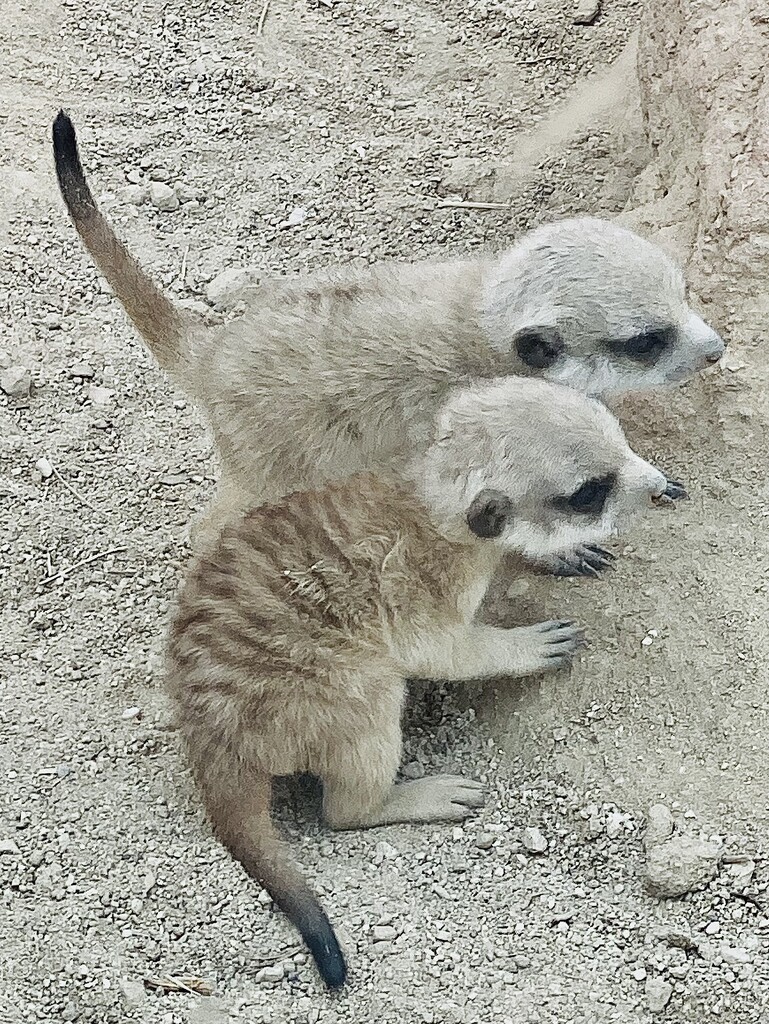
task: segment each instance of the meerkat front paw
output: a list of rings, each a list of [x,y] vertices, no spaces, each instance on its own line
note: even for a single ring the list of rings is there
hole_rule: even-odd
[[[424,822],[461,821],[485,804],[485,787],[477,782],[457,776],[439,775],[396,784],[393,788],[382,816],[384,820],[391,822]]]
[[[517,675],[526,675],[554,671],[570,664],[578,648],[586,643],[584,631],[570,621],[554,621],[543,622],[529,627],[520,627],[509,631],[509,640],[512,647],[510,673]]]
[[[597,578],[603,570],[615,568],[616,556],[607,550],[597,545],[580,545],[572,551],[567,553],[556,555],[544,563],[553,575],[564,577],[573,577],[577,576]]]

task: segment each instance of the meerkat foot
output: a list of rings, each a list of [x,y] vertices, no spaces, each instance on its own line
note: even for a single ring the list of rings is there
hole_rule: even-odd
[[[324,818],[333,829],[368,828],[391,824],[415,822],[422,823],[463,820],[485,803],[485,789],[480,783],[457,776],[439,775],[392,785],[379,806],[364,810],[345,786],[330,786],[324,794]]]
[[[568,553],[554,556],[552,560],[547,563],[548,567],[553,575],[563,577],[574,577],[578,576],[594,578],[598,578],[602,571],[615,568],[616,556],[607,550],[595,545],[581,545]]]
[[[519,627],[510,631],[510,640],[515,646],[516,661],[510,670],[517,675],[526,675],[557,670],[570,664],[578,648],[586,643],[584,632],[571,621],[553,621],[544,622],[528,627]]]
[[[458,776],[438,775],[394,785],[385,804],[380,813],[384,823],[409,822],[420,822],[424,823],[462,820],[484,805],[486,798],[483,784]]]

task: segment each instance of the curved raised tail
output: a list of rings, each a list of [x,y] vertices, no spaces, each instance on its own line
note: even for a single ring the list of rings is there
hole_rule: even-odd
[[[265,774],[241,770],[232,774],[222,772],[212,765],[201,765],[196,773],[202,790],[207,811],[217,837],[251,877],[260,883],[301,934],[326,985],[332,989],[340,988],[346,980],[347,970],[345,961],[330,921],[305,880],[286,858],[270,816],[271,778]]]
[[[61,110],[53,122],[52,136],[56,170],[61,193],[76,229],[96,265],[108,282],[160,365],[167,370],[174,370],[181,359],[188,326],[181,314],[141,268],[119,240],[108,222],[98,209],[85,177],[79,154],[73,121]]]

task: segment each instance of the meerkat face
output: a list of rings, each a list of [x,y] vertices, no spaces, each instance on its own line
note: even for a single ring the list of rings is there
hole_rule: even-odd
[[[721,357],[725,345],[719,335],[688,307],[683,273],[661,249],[622,227],[594,218],[577,218],[544,226],[530,233],[500,259],[486,286],[484,314],[490,341],[501,353],[511,350],[524,371],[596,396],[670,385],[686,380]]]
[[[531,559],[541,559],[581,545],[601,543],[620,530],[626,521],[664,492],[667,482],[665,476],[630,450],[617,420],[598,402],[565,387],[526,378],[507,378],[454,391],[439,415],[435,440],[413,475],[442,533],[458,540],[491,542]]]

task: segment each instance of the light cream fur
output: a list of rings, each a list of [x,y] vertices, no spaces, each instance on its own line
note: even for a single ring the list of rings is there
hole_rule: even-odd
[[[308,771],[322,778],[324,818],[332,828],[358,828],[403,821],[433,822],[462,819],[484,801],[480,785],[448,775],[396,783],[401,747],[400,720],[406,677],[464,680],[547,671],[568,664],[582,636],[573,623],[553,621],[504,630],[475,622],[477,606],[503,555],[513,553],[523,565],[561,550],[602,542],[666,488],[665,477],[631,451],[616,420],[600,403],[561,386],[519,377],[456,390],[445,403],[424,451],[405,466],[403,478],[363,473],[314,491],[297,492],[242,515],[233,515],[191,566],[170,635],[168,683],[193,768],[215,830],[232,854],[269,890],[306,937],[324,977],[340,975],[329,963],[330,925],[306,885],[282,855],[269,817],[271,777]],[[572,509],[573,495],[589,481],[612,480],[605,506],[588,514]]]
[[[199,405],[211,423],[221,459],[220,491],[206,529],[212,536],[229,513],[301,488],[316,488],[357,471],[403,472],[412,453],[425,451],[433,417],[451,388],[475,378],[536,374],[595,396],[661,386],[687,379],[723,352],[723,341],[687,306],[683,274],[657,246],[612,223],[587,217],[550,224],[529,233],[504,253],[471,260],[381,264],[362,269],[343,267],[290,279],[272,279],[242,291],[245,312],[224,326],[210,327],[173,305],[147,279],[97,209],[81,171],[72,124],[61,114],[66,130],[55,143],[57,166],[67,207],[86,246],[158,360]],[[658,327],[669,330],[670,344],[654,359],[639,361],[617,351],[617,344]],[[534,337],[552,346],[550,366],[539,351],[533,363],[524,346]]]

